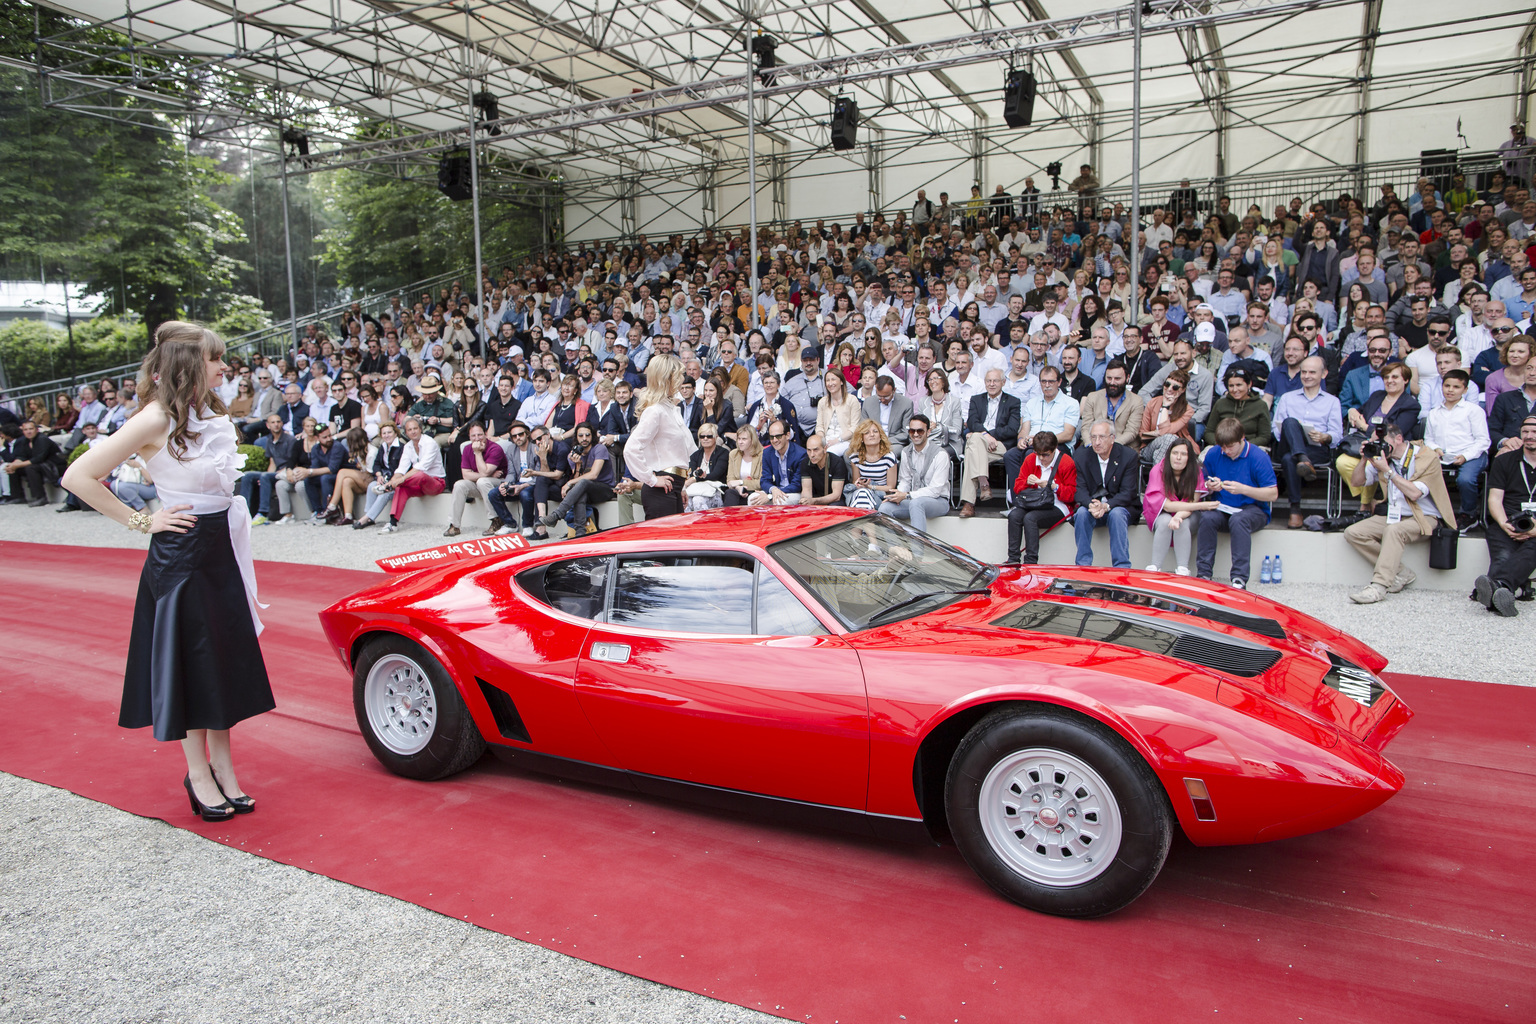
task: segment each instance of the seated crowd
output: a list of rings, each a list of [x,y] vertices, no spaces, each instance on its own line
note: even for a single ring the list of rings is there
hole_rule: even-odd
[[[1184,187],[1135,226],[1123,205],[1095,202],[1097,181],[1085,166],[1070,206],[1032,186],[952,204],[943,192],[893,216],[762,228],[755,252],[759,291],[751,295],[748,232],[579,246],[488,275],[477,297],[456,285],[369,312],[354,304],[332,331],[317,323],[282,357],[233,355],[221,396],[247,437],[268,459],[240,482],[257,525],[290,523],[301,483],[312,523],[394,528],[412,497],[451,493],[447,536],[460,534],[468,504],[481,506],[484,533],[595,529],[595,507],[617,499],[620,521],[631,521],[640,496],[623,458],[648,360],[659,352],[678,355],[686,371],[677,409],[696,441],[686,506],[834,504],[881,510],[920,526],[953,510],[964,519],[993,499],[992,466],[1000,468],[1011,562],[1035,562],[1043,533],[1070,518],[1082,565],[1103,526],[1115,566],[1129,566],[1128,532],[1138,518],[1151,533],[1159,566],[1171,546],[1176,571],[1211,579],[1218,532],[1231,534],[1231,583],[1249,584],[1251,539],[1283,499],[1287,527],[1302,528],[1306,484],[1332,473],[1360,502],[1347,537],[1376,567],[1355,601],[1372,604],[1414,582],[1400,554],[1442,524],[1488,533],[1488,606],[1502,610],[1531,583],[1536,533],[1519,527],[1536,504],[1536,338],[1536,206],[1524,184],[1495,174],[1484,191],[1420,180],[1406,201],[1387,185],[1373,206],[1356,197],[1235,212],[1226,196],[1205,207]],[[132,381],[108,382],[11,415],[4,454],[8,500],[42,501],[70,449],[116,427],[133,409]],[[112,485],[130,503],[153,495],[147,468],[125,464]],[[1135,245],[1143,273],[1132,283],[1128,251]]]

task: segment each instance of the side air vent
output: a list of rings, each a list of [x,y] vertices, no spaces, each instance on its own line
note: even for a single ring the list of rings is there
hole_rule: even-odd
[[[1341,658],[1330,651],[1332,667],[1323,680],[1324,684],[1369,709],[1386,691],[1383,682],[1374,674]]]
[[[1287,639],[1284,630],[1276,620],[1226,608],[1219,605],[1183,595],[1177,597],[1158,592],[1058,578],[1046,592],[1055,595],[1094,599],[1175,612],[1233,626],[1276,639]]]
[[[488,705],[498,729],[503,737],[524,742],[531,742],[531,737],[510,696],[504,691],[477,677],[476,681]]]
[[[1200,628],[1162,622],[1151,622],[1131,614],[1038,600],[1030,602],[994,621],[997,626],[1081,638],[1166,656],[1202,665],[1224,673],[1246,677],[1259,676],[1280,659],[1280,652],[1267,647]]]

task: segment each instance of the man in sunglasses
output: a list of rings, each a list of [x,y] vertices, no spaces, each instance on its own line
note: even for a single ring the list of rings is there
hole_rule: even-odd
[[[762,454],[761,488],[750,496],[749,504],[778,506],[800,504],[801,488],[806,450],[792,441],[792,431],[783,419],[775,419],[770,422],[766,434],[770,445]]]
[[[888,493],[878,510],[894,518],[909,521],[915,529],[926,532],[928,520],[945,515],[949,509],[951,459],[948,450],[941,445],[929,443],[931,421],[925,414],[913,414],[908,421],[909,444],[900,455],[897,490]]]

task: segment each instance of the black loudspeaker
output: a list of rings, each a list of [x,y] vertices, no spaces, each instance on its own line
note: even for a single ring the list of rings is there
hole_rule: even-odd
[[[472,181],[470,159],[466,151],[452,151],[443,155],[440,159],[438,173],[438,187],[441,192],[452,200],[469,200],[472,196]]]
[[[831,139],[834,150],[845,151],[854,149],[856,145],[856,135],[858,123],[858,106],[852,98],[840,96],[834,99],[831,126]]]
[[[1031,125],[1036,86],[1034,75],[1025,69],[1012,69],[1006,75],[1003,93],[1004,99],[1004,120],[1011,129]]]
[[[1457,151],[1452,149],[1421,150],[1421,160],[1420,175],[1429,178],[1438,190],[1444,191],[1449,189],[1452,176],[1456,169],[1457,161]]]

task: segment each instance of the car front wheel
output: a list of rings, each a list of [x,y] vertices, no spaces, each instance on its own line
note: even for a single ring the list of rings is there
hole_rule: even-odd
[[[1100,724],[1063,709],[1024,710],[1012,708],[990,713],[968,732],[952,759],[946,784],[946,807],[951,833],[968,864],[995,890],[1026,908],[1063,916],[1096,917],[1121,909],[1139,896],[1158,875],[1172,841],[1172,812],[1162,787],[1148,765],[1122,738]]]
[[[359,727],[376,758],[392,772],[415,780],[438,780],[470,767],[485,751],[485,743],[445,668],[419,645],[396,634],[370,640],[361,653],[354,668],[354,708]]]

